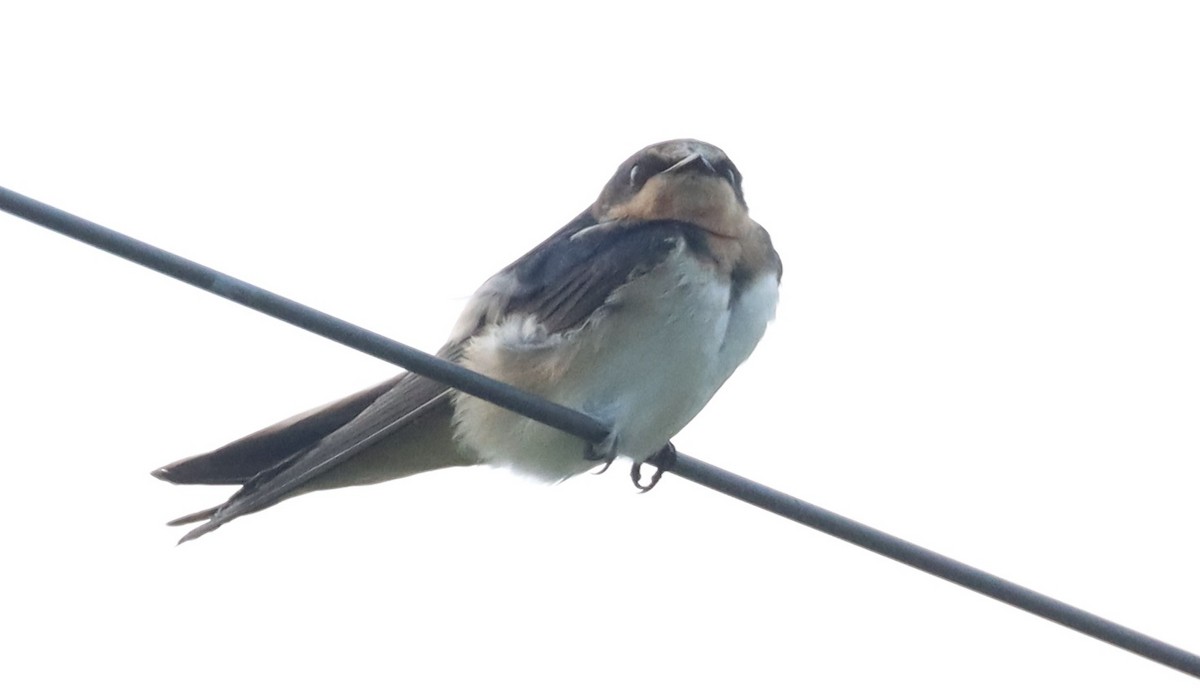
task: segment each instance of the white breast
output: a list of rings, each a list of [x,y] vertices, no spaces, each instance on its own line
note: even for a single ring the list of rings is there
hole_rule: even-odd
[[[732,304],[729,280],[718,276],[712,264],[698,259],[682,243],[658,268],[617,290],[601,313],[582,327],[566,334],[546,336],[529,316],[512,317],[484,331],[473,340],[463,361],[466,366],[607,421],[617,431],[619,455],[642,459],[654,453],[695,416],[739,364],[751,353],[773,315],[778,294],[776,276],[766,275],[744,287]],[[585,442],[466,395],[456,398],[457,438],[490,463],[548,481],[558,481],[597,466],[584,459]]]

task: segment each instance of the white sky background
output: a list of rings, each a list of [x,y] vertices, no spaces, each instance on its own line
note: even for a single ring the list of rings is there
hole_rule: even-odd
[[[1200,12],[1194,3],[826,3],[765,11],[733,3],[665,8],[606,2],[579,9],[339,5],[328,9],[208,3],[192,14],[165,4],[22,3],[6,7],[0,30],[0,184],[432,352],[477,284],[585,208],[624,157],[654,140],[696,136],[722,146],[742,169],[753,216],[770,230],[786,267],[778,319],[754,356],[677,441],[682,450],[1174,643],[1200,651],[1200,422]],[[164,520],[223,500],[227,489],[170,487],[146,472],[392,375],[390,366],[7,216],[0,216],[3,413],[3,686],[257,686],[1006,686],[1189,687],[1185,676],[670,476],[651,495],[635,495],[623,467],[548,489],[486,469],[445,471],[377,487],[303,496],[180,548]]]

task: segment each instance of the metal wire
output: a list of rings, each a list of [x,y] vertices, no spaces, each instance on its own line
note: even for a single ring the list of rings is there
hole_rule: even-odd
[[[491,379],[227,275],[4,188],[0,186],[0,209],[55,231],[335,341],[453,387],[592,442],[601,442],[610,430],[598,420]],[[664,469],[686,479],[836,537],[1193,676],[1200,677],[1200,656],[952,559],[681,453]]]
[[[553,403],[509,385],[492,379],[233,277],[6,189],[0,186],[0,208],[12,214],[265,314],[478,397],[589,441],[599,443],[607,437],[608,426],[587,415]]]

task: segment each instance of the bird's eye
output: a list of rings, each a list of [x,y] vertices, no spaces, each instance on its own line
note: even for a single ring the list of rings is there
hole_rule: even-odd
[[[735,173],[732,168],[727,168],[726,174],[732,186],[736,189],[737,187],[737,182]]]
[[[663,172],[668,166],[666,162],[652,157],[646,157],[630,167],[628,183],[632,190],[637,191],[641,189],[650,179]]]

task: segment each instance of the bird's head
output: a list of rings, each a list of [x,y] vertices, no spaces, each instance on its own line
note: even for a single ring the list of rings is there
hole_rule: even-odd
[[[654,144],[641,150],[622,163],[591,208],[593,216],[603,222],[629,220],[637,221],[676,220],[696,225],[717,236],[738,236],[751,223],[742,190],[742,175],[722,150],[708,143],[691,139],[679,139]]]

